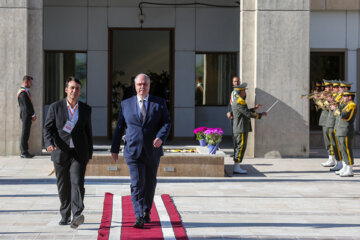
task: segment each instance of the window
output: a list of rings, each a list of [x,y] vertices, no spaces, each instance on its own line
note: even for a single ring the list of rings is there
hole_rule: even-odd
[[[227,105],[229,101],[229,97],[232,90],[232,77],[236,75],[237,64],[236,57],[236,53],[197,53],[196,56],[196,68],[195,91],[195,106],[220,106]]]
[[[322,83],[322,79],[333,80],[344,80],[344,72],[345,66],[344,62],[345,58],[345,52],[311,52],[310,57],[310,88],[311,90],[315,89],[315,83]],[[314,101],[310,101],[310,130],[321,130],[321,128],[318,124],[319,118],[322,111],[317,111],[313,102]]]
[[[82,92],[79,98],[79,101],[86,102],[87,75],[87,53],[69,52],[45,52],[45,105],[48,105],[65,97],[66,96],[65,89],[65,85],[66,79],[70,76],[74,76],[79,79],[82,85]]]

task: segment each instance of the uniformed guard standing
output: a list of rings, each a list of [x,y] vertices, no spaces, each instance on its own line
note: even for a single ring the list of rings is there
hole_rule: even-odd
[[[344,91],[343,96],[343,102],[344,104],[340,106],[338,113],[341,119],[337,122],[336,129],[336,134],[338,138],[340,151],[344,164],[342,168],[338,171],[335,173],[338,174],[342,177],[353,177],[353,172],[352,167],[354,163],[354,159],[352,149],[352,141],[355,133],[354,128],[354,122],[356,114],[357,108],[354,102],[355,92]]]
[[[249,118],[254,118],[259,119],[263,116],[265,116],[268,114],[266,112],[260,113],[256,113],[255,110],[262,106],[257,104],[255,108],[249,109],[245,100],[246,98],[246,94],[245,90],[248,83],[243,83],[237,86],[233,86],[237,93],[234,100],[232,104],[233,120],[233,132],[234,138],[236,142],[236,147],[234,157],[234,161],[235,163],[233,173],[245,174],[248,172],[239,166],[243,159],[247,144],[248,132],[252,132],[251,123],[251,119]]]
[[[327,119],[329,112],[327,108],[324,105],[325,100],[326,96],[330,94],[332,90],[332,85],[331,81],[325,80],[324,81],[324,92],[318,97],[314,99],[318,107],[322,109],[321,114],[319,120],[319,126],[322,126],[324,144],[329,156],[328,160],[326,162],[322,163],[322,166],[327,167],[333,167],[336,163],[334,155],[332,153],[330,146],[330,142],[328,132],[328,128],[326,127]]]
[[[335,107],[332,106],[334,115],[335,117],[335,128],[334,126],[335,139],[339,153],[340,160],[342,160],[341,164],[337,164],[335,167],[330,169],[331,170],[335,168],[335,171],[337,171],[344,167],[344,161],[343,161],[340,149],[338,136],[337,131],[338,131],[337,126],[338,128],[338,123],[341,119],[340,112],[339,108],[340,109],[344,107],[343,96],[344,91],[349,91],[351,87],[352,83],[347,82],[343,81],[340,81],[340,86],[338,94],[335,99]]]
[[[329,136],[330,147],[331,155],[333,155],[336,161],[335,166],[331,168],[330,167],[330,171],[337,171],[341,169],[342,168],[341,155],[339,149],[337,140],[335,136],[335,130],[334,132],[336,118],[334,114],[334,110],[332,110],[329,105],[329,107],[329,111],[326,123],[327,131],[327,133]],[[337,105],[337,101],[339,101],[339,97],[341,97],[341,94],[339,94],[340,81],[333,80],[332,83],[332,92],[333,93],[328,96],[327,100],[330,106],[331,105]]]
[[[22,129],[20,145],[21,154],[21,158],[31,158],[35,156],[31,154],[30,154],[28,150],[28,142],[30,135],[30,133],[32,122],[36,121],[37,118],[35,113],[34,108],[32,101],[31,96],[29,89],[31,88],[33,79],[31,76],[27,75],[23,77],[23,83],[17,94],[18,101],[20,108],[20,118],[22,122]]]
[[[231,106],[237,94],[235,89],[233,89],[233,91],[231,93],[229,102],[228,107],[228,111],[226,115],[230,122],[231,128],[232,130],[233,126],[233,114],[231,108]],[[240,85],[240,78],[238,76],[234,76],[232,79],[232,87]],[[232,156],[232,158],[235,154],[236,148],[237,147],[236,142],[234,136],[234,134],[232,134],[232,136],[234,152]]]

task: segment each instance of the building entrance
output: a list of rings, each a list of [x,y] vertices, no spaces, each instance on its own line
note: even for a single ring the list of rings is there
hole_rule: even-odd
[[[170,113],[173,117],[173,40],[173,29],[110,29],[110,41],[109,86],[108,135],[110,138],[114,131],[117,121],[121,101],[132,96],[136,95],[134,84],[134,78],[139,73],[146,73],[151,79],[150,94],[156,96],[166,99],[167,105]]]

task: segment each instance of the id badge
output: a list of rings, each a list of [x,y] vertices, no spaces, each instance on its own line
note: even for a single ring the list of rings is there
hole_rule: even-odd
[[[68,133],[71,133],[75,125],[72,121],[67,120],[66,124],[64,125],[63,130],[64,131]]]

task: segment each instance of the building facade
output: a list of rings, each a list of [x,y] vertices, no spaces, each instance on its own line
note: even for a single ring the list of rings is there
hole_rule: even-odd
[[[33,124],[30,140],[30,148],[39,154],[42,146],[42,124],[49,104],[64,97],[64,79],[71,74],[77,77],[83,82],[83,92],[81,99],[92,106],[93,134],[99,137],[111,137],[120,100],[133,94],[132,79],[139,72],[148,73],[152,78],[152,94],[166,98],[173,122],[172,137],[193,137],[193,129],[200,126],[221,127],[227,135],[231,135],[230,123],[226,117],[232,75],[239,75],[242,81],[248,83],[248,105],[262,103],[264,112],[275,100],[279,101],[265,119],[253,122],[253,132],[249,137],[247,155],[260,156],[272,151],[277,151],[284,156],[308,156],[311,132],[317,131],[308,102],[300,98],[301,94],[307,93],[313,84],[322,78],[331,77],[353,82],[356,90],[358,77],[357,60],[359,55],[360,37],[359,1],[321,0],[243,0],[238,4],[231,0],[210,0],[198,1],[168,0],[164,1],[154,0],[147,4],[131,0],[13,0],[0,2],[0,73],[3,78],[0,82],[0,109],[2,113],[0,117],[0,155],[19,154],[20,123],[17,104],[16,93],[23,75],[28,74],[34,76],[32,91],[33,99],[39,120]]]

